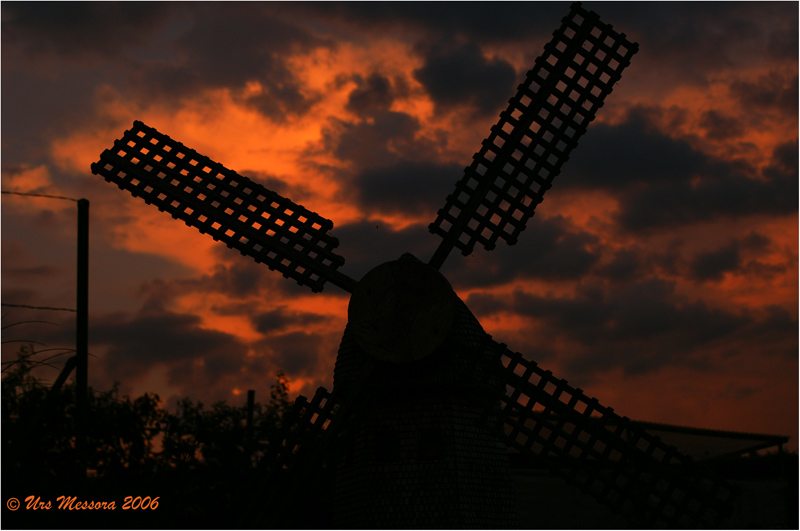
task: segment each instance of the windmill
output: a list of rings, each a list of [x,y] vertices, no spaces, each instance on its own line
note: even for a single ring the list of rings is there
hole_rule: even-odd
[[[339,240],[329,234],[334,223],[240,175],[138,121],[91,168],[95,174],[317,293],[328,281],[351,294],[347,324],[336,361],[333,393],[321,387],[310,401],[299,396],[274,455],[267,484],[287,480],[289,486],[281,491],[267,489],[271,499],[259,511],[270,514],[295,507],[291,500],[322,471],[335,477],[333,523],[343,527],[511,527],[514,520],[507,454],[509,447],[552,465],[554,471],[638,525],[715,526],[726,516],[733,493],[728,486],[698,471],[690,459],[509,348],[489,337],[438,270],[454,248],[468,256],[477,243],[491,251],[499,239],[513,245],[639,46],[576,2],[514,95],[429,229],[443,239],[427,264],[410,255],[377,266],[358,282],[339,271],[345,260],[334,252]]]

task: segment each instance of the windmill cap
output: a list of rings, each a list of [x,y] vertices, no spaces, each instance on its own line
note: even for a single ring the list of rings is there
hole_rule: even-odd
[[[370,355],[382,361],[404,363],[420,360],[437,350],[449,333],[454,321],[456,297],[448,281],[435,269],[406,253],[400,259],[379,265],[364,276],[354,290],[348,308],[349,325],[359,346]]]

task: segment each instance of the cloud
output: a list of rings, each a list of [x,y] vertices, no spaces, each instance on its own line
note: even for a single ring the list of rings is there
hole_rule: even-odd
[[[323,2],[309,5],[305,12],[327,21],[334,20],[346,28],[357,25],[359,33],[379,32],[384,34],[390,32],[408,36],[410,27],[423,34],[446,35],[450,38],[484,43],[505,42],[529,38],[531,34],[548,34],[569,11],[569,3],[553,2],[537,3],[473,2],[439,3],[434,2],[402,3],[381,2],[343,3]]]
[[[360,115],[371,115],[377,111],[388,111],[396,97],[404,97],[408,95],[409,88],[403,77],[396,77],[394,83],[388,78],[374,71],[365,79],[361,76],[354,76],[358,87],[350,93],[345,109]]]
[[[795,7],[773,5],[771,9],[764,9],[763,5],[744,3],[731,4],[723,13],[714,4],[666,4],[645,2],[633,3],[597,2],[587,7],[601,14],[602,18],[640,44],[641,54],[647,53],[647,62],[639,57],[634,59],[637,69],[646,69],[655,80],[680,79],[682,84],[705,85],[715,73],[747,65],[758,59],[796,57],[797,11]]]
[[[358,189],[360,202],[365,211],[369,212],[373,211],[410,214],[423,216],[428,215],[432,222],[438,209],[444,206],[446,196],[455,181],[463,170],[461,166],[454,164],[442,164],[404,160],[391,166],[380,168],[369,168],[354,176],[353,183]]]
[[[93,344],[108,346],[108,351],[102,361],[105,371],[115,379],[135,379],[142,376],[154,366],[162,365],[170,369],[170,383],[182,387],[186,384],[180,371],[172,367],[177,364],[184,369],[189,365],[199,361],[211,363],[215,372],[208,372],[208,379],[235,371],[239,360],[246,355],[246,347],[233,335],[200,327],[200,318],[195,315],[150,310],[131,315],[118,314],[97,317],[91,322],[90,335]],[[212,371],[207,365],[202,365],[205,371]]]
[[[685,183],[700,174],[731,175],[731,169],[726,163],[714,160],[695,148],[688,140],[672,138],[653,127],[651,114],[661,112],[654,109],[635,108],[631,110],[624,121],[616,125],[600,123],[592,124],[573,156],[565,167],[563,174],[557,178],[557,186],[607,190],[615,193],[627,189],[653,186],[662,183]]]
[[[715,140],[727,140],[741,136],[745,131],[744,124],[735,117],[727,116],[716,110],[709,110],[702,113],[700,120],[700,124],[706,131],[706,137]]]
[[[600,259],[599,239],[594,235],[575,228],[562,215],[549,218],[533,218],[520,242],[513,248],[504,244],[498,245],[494,250],[487,252],[479,248],[466,260],[459,258],[457,252],[451,253],[445,268],[452,283],[459,286],[483,287],[493,285],[501,285],[521,278],[549,280],[576,280],[587,274]]]
[[[798,110],[798,79],[796,71],[792,73],[777,71],[772,71],[753,80],[749,79],[740,79],[733,82],[730,86],[730,91],[739,101],[743,108],[750,112],[756,112],[773,111],[796,115]]]
[[[263,334],[268,334],[284,330],[289,327],[306,327],[310,325],[316,325],[325,319],[323,316],[289,311],[284,305],[278,308],[257,314],[251,317],[256,330]]]
[[[148,101],[171,101],[193,97],[209,89],[230,88],[245,103],[265,115],[277,120],[306,111],[314,100],[306,95],[286,62],[292,54],[328,45],[303,27],[302,20],[284,21],[273,13],[268,4],[192,5],[125,3],[121,4],[45,2],[3,6],[3,43],[22,58],[37,57],[47,69],[55,60],[76,62],[88,58],[95,62],[108,61],[100,79],[92,73],[88,76],[96,84],[116,79],[116,85],[141,106]],[[255,93],[242,92],[246,82],[259,82],[261,90]]]
[[[641,254],[643,250],[630,247],[626,247],[614,251],[612,259],[602,266],[596,268],[595,272],[601,276],[617,282],[636,280],[641,277],[645,271],[645,261]]]
[[[327,130],[326,141],[338,159],[355,163],[358,168],[381,167],[396,161],[415,152],[411,148],[415,147],[414,135],[421,128],[418,120],[408,114],[400,112],[384,111],[374,113],[374,120],[356,123],[338,122],[336,130]]]
[[[395,230],[390,226],[379,221],[366,220],[362,222],[347,224],[336,228],[336,234],[341,242],[340,251],[345,260],[344,271],[356,280],[360,279],[369,271],[382,263],[397,260],[403,253],[410,253],[423,261],[428,261],[439,239],[434,237],[427,231],[427,225],[414,224],[400,230]]]
[[[635,232],[711,220],[725,216],[737,218],[758,213],[789,213],[797,210],[797,190],[796,141],[778,145],[773,154],[773,162],[763,173],[764,179],[756,178],[756,170],[738,160],[721,160],[695,149],[688,140],[671,138],[649,126],[646,111],[639,109],[633,111],[624,122],[617,125],[595,124],[587,135],[576,155],[558,181],[558,187],[606,190],[619,200],[617,220],[625,229]],[[794,153],[795,163],[789,163]]]
[[[627,375],[653,372],[667,365],[689,366],[702,371],[709,370],[711,346],[722,342],[728,350],[742,348],[736,342],[740,330],[746,326],[761,326],[755,318],[712,308],[702,302],[689,302],[676,293],[674,283],[655,278],[650,278],[609,289],[594,283],[582,283],[573,297],[545,297],[522,291],[515,291],[510,299],[486,293],[470,295],[467,302],[470,308],[484,317],[502,311],[511,311],[530,318],[543,333],[537,337],[539,342],[571,345],[566,352],[559,352],[559,359],[570,374],[585,374],[621,367]]]
[[[434,219],[437,210],[443,206],[447,195],[463,172],[463,166],[439,161],[438,147],[433,141],[416,137],[421,127],[417,119],[406,113],[390,111],[372,110],[371,120],[357,123],[338,122],[335,128],[326,131],[326,142],[337,158],[350,163],[347,169],[339,171],[340,177],[347,185],[351,198],[367,216],[374,214],[403,214]]]
[[[756,232],[752,232],[742,239],[734,238],[728,243],[713,250],[700,252],[695,255],[689,265],[689,276],[698,282],[709,281],[721,281],[726,272],[769,277],[786,269],[786,264],[772,264],[772,268],[757,260],[747,260],[746,256],[760,255],[769,249],[771,242],[769,238]]]
[[[738,269],[741,261],[739,247],[735,241],[730,244],[710,252],[698,253],[695,257],[690,266],[692,278],[700,281],[711,280],[718,281],[722,279],[724,273]]]
[[[309,50],[324,43],[298,24],[284,21],[270,13],[268,5],[231,4],[222,9],[217,6],[198,4],[175,40],[171,43],[169,60],[141,60],[134,63],[132,77],[140,93],[155,98],[185,98],[204,90],[220,88],[234,89],[237,95],[247,82],[258,82],[260,91],[240,95],[244,102],[270,118],[280,121],[290,114],[298,114],[307,110],[313,102],[302,91],[299,83],[286,61],[292,54]]]
[[[458,108],[463,111],[464,106],[472,107],[480,114],[496,114],[499,109],[504,106],[509,95],[513,94],[517,77],[515,70],[509,63],[499,59],[486,60],[479,47],[474,42],[453,48],[438,44],[422,51],[425,62],[424,66],[414,71],[414,76],[425,88],[437,107],[447,110]]]
[[[749,215],[766,213],[773,214],[787,214],[797,211],[797,181],[782,175],[770,181],[761,181],[739,175],[728,179],[716,179],[695,185],[685,182],[656,184],[624,195],[618,220],[625,229],[635,232],[711,220],[721,217],[741,218]]]
[[[45,54],[57,55],[61,59],[74,59],[86,56],[99,56],[114,57],[127,48],[145,43],[170,19],[176,7],[168,3],[124,3],[42,2],[4,4],[2,8],[2,29],[4,49],[23,51],[36,57]]]
[[[333,353],[321,353],[320,348],[328,343],[321,334],[299,331],[295,331],[270,336],[258,344],[256,348],[267,352],[272,362],[278,367],[285,371],[287,375],[295,377],[301,376],[305,377],[316,374],[322,363],[321,356],[331,357]]]

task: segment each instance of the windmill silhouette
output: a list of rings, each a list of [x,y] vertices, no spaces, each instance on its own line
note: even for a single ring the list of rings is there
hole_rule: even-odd
[[[515,524],[507,449],[535,456],[565,478],[638,525],[715,526],[727,515],[733,490],[694,467],[690,459],[509,348],[489,337],[438,270],[454,248],[468,256],[477,243],[490,251],[500,239],[512,246],[639,46],[575,2],[534,65],[429,228],[443,239],[427,264],[410,255],[377,266],[358,282],[338,270],[345,260],[334,252],[339,240],[329,234],[334,223],[207,158],[138,121],[91,168],[97,175],[317,293],[327,281],[351,293],[347,324],[336,361],[333,393],[321,387],[310,401],[299,396],[270,459],[270,477],[264,480],[269,501],[261,505],[255,517],[298,511],[295,496],[326,474],[333,476],[333,522],[342,527],[510,527]],[[286,489],[270,489],[279,481]]]

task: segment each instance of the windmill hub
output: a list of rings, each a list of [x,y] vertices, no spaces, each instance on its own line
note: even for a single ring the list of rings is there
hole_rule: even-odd
[[[442,343],[452,327],[455,311],[455,295],[448,281],[435,269],[406,253],[400,259],[379,265],[364,276],[353,291],[348,310],[349,325],[360,347],[378,360],[396,363],[405,363],[419,360],[433,353]]]

